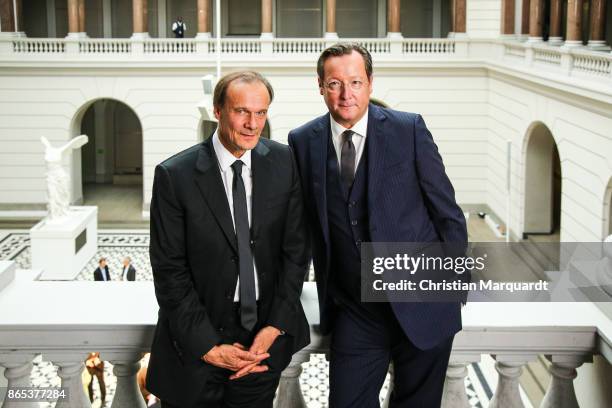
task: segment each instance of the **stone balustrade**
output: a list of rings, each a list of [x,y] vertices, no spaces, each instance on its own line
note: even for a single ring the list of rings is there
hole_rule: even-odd
[[[0,38],[0,66],[10,67],[53,63],[56,68],[77,63],[104,67],[124,64],[169,67],[169,62],[176,68],[187,65],[175,63],[192,63],[198,66],[214,66],[217,54],[226,66],[244,65],[249,62],[285,66],[306,66],[310,68],[322,50],[339,40],[319,38],[221,38],[218,44],[215,38],[171,39],[143,38],[118,39],[66,38],[10,38]],[[482,67],[506,72],[510,69],[522,74],[526,71],[549,78],[551,73],[568,82],[575,81],[578,86],[583,87],[590,81],[594,84],[593,88],[602,91],[601,84],[612,85],[612,54],[583,47],[562,47],[544,43],[521,42],[513,39],[494,39],[488,40],[457,37],[453,38],[372,38],[340,39],[360,43],[370,51],[375,58],[377,67],[420,67],[425,66],[446,67]]]
[[[90,351],[99,351],[101,358],[113,363],[117,386],[111,407],[145,407],[136,383],[136,375],[142,355],[150,346],[157,314],[157,307],[152,282],[109,282],[101,283],[80,281],[60,282],[35,280],[41,272],[32,270],[14,270],[10,264],[1,264],[12,278],[0,293],[0,362],[9,387],[29,386],[33,358],[38,355],[58,366],[62,385],[70,390],[70,399],[56,406],[65,408],[90,407],[81,382],[83,362]],[[578,407],[573,385],[577,367],[591,360],[595,353],[611,358],[612,323],[593,303],[470,303],[462,309],[464,328],[455,338],[444,391],[443,408],[465,408],[469,406],[464,382],[469,364],[480,361],[482,355],[491,355],[495,360],[499,381],[489,406],[507,408],[522,407],[518,379],[523,366],[540,355],[546,355],[551,362],[550,373],[552,380],[542,403],[541,407],[572,408]],[[318,333],[318,307],[315,282],[306,282],[301,298],[311,325],[312,342],[308,347],[296,354],[290,366],[284,371],[276,401],[276,407],[306,407],[299,381],[303,362],[308,361],[311,353],[327,353],[328,339]],[[7,401],[0,407],[7,408],[36,406]],[[113,299],[101,307],[95,299]]]

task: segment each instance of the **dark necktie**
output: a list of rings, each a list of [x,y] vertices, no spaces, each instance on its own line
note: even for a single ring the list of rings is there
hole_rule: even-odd
[[[349,192],[354,181],[356,152],[352,139],[354,132],[350,130],[347,130],[342,133],[341,158],[341,179],[347,193]]]
[[[253,328],[257,320],[257,311],[255,287],[253,258],[250,245],[250,231],[248,219],[246,195],[245,187],[242,177],[242,167],[244,163],[237,159],[231,166],[234,174],[232,188],[234,216],[234,221],[238,247],[239,263],[239,279],[240,303],[241,325],[250,332]]]

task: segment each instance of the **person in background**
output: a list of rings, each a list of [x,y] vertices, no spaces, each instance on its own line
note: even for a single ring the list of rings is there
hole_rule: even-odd
[[[129,256],[125,256],[123,260],[123,264],[122,279],[124,281],[135,281],[136,271],[134,267],[131,262],[131,258]]]
[[[85,362],[86,368],[91,377],[89,382],[87,386],[90,402],[93,402],[94,399],[93,386],[94,377],[96,377],[98,381],[99,386],[101,395],[101,406],[105,406],[106,396],[106,387],[104,379],[104,362],[99,357],[99,352],[91,352]]]
[[[103,257],[99,259],[99,266],[95,269],[94,274],[94,281],[111,281],[110,273],[108,267],[106,258]]]
[[[179,16],[176,21],[172,24],[172,31],[175,35],[175,38],[184,38],[184,35],[187,29],[186,24],[183,22],[182,17]]]

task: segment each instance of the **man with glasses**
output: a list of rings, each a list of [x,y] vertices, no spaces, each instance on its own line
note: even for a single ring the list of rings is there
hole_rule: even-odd
[[[454,197],[454,192],[433,139],[420,115],[381,108],[370,103],[373,77],[371,56],[366,49],[357,44],[337,44],[323,51],[317,63],[319,90],[330,112],[290,132],[289,141],[298,162],[313,241],[312,252],[319,296],[322,332],[331,334],[330,384],[329,407],[379,407],[379,394],[391,361],[394,365],[394,386],[389,407],[439,407],[445,376],[454,336],[461,328],[460,303],[370,303],[361,301],[361,266],[360,247],[362,242],[467,242],[465,218]]]

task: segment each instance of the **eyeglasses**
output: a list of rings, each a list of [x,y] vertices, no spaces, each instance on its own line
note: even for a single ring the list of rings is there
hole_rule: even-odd
[[[331,92],[336,92],[340,91],[343,86],[345,87],[348,85],[353,91],[357,91],[363,88],[366,82],[359,80],[352,80],[347,83],[349,84],[336,80],[331,80],[323,85]]]

